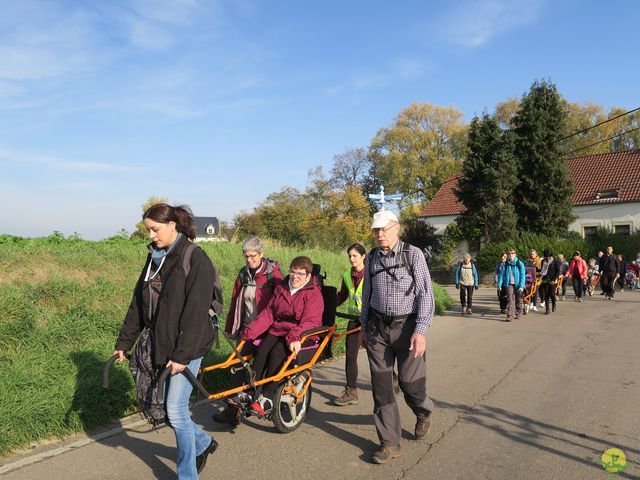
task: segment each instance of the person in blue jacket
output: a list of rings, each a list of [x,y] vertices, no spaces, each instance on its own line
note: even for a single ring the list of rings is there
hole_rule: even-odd
[[[455,273],[455,281],[456,289],[460,289],[460,299],[462,307],[462,314],[472,314],[472,300],[474,288],[476,291],[478,287],[478,277],[477,270],[474,263],[471,260],[470,254],[466,253],[464,256],[462,261],[458,263]]]
[[[506,321],[512,321],[513,318],[518,319],[522,313],[523,309],[523,298],[526,276],[525,268],[523,262],[519,260],[514,249],[508,250],[508,257],[498,281],[498,289],[505,288],[507,291],[507,314]]]

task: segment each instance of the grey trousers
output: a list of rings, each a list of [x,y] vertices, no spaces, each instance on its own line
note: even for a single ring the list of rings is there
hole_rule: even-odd
[[[413,358],[413,351],[409,351],[410,338],[415,328],[415,320],[409,319],[396,321],[385,330],[388,335],[383,335],[376,326],[370,322],[366,343],[371,375],[374,403],[374,422],[380,442],[382,446],[396,446],[400,444],[402,429],[399,409],[394,392],[392,378],[393,366],[397,361],[399,386],[404,395],[407,404],[418,418],[426,418],[434,410],[434,404],[427,394],[426,369],[426,360],[425,355],[418,358]]]
[[[512,317],[521,315],[523,310],[523,296],[518,291],[513,284],[507,287],[507,316]]]

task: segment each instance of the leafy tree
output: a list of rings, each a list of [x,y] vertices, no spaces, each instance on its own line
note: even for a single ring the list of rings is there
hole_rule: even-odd
[[[240,236],[257,235],[277,240],[289,246],[320,247],[331,249],[341,249],[355,241],[370,243],[372,239],[369,231],[370,211],[369,203],[358,186],[347,186],[342,189],[333,188],[330,181],[324,175],[320,167],[309,172],[310,186],[303,192],[291,187],[285,187],[279,192],[272,194],[252,212],[239,214],[234,220]]]
[[[167,203],[167,199],[163,197],[150,196],[145,203],[141,205],[143,215],[151,206],[162,203]],[[135,238],[144,239],[148,238],[148,233],[146,229],[142,220],[140,220],[136,225],[134,231],[131,236],[131,238]]]
[[[513,120],[515,139],[514,153],[520,164],[520,184],[514,195],[519,229],[549,235],[559,235],[567,231],[568,226],[573,219],[571,211],[571,196],[573,189],[568,170],[559,142],[566,129],[566,114],[561,97],[555,85],[546,81],[536,81],[522,100],[517,113]]]
[[[612,132],[608,137],[615,135],[621,135],[611,141],[611,151],[617,151],[640,148],[640,117],[640,110],[620,118],[611,122],[612,128]],[[609,111],[608,118],[612,118],[618,115],[625,113],[625,109],[617,107]],[[628,132],[634,129],[639,129],[634,131]]]
[[[627,115],[623,115],[627,111],[619,107],[612,107],[607,114],[603,106],[589,102],[585,104],[573,103],[566,103],[567,114],[567,137],[562,142],[563,151],[570,156],[579,156],[631,149],[640,146],[640,131],[624,133],[640,125],[640,116],[637,112]],[[597,125],[608,120],[612,121]]]
[[[464,239],[464,235],[462,233],[460,228],[457,223],[454,222],[446,226],[442,243],[441,259],[442,263],[446,265],[451,264],[456,246]]]
[[[332,187],[339,189],[343,189],[348,186],[352,187],[361,185],[370,170],[370,159],[366,149],[360,147],[358,148],[347,148],[344,152],[333,157],[334,163],[331,172],[330,183]]]
[[[562,98],[562,105],[566,112],[565,130],[562,135],[561,146],[564,153],[570,156],[579,156],[631,149],[640,147],[640,130],[623,133],[640,126],[640,111],[625,115],[610,122],[598,125],[606,120],[613,119],[619,115],[626,113],[626,109],[619,107],[613,107],[607,112],[603,106],[592,102],[580,103],[571,103]],[[513,120],[520,105],[520,99],[511,98],[497,104],[494,115],[503,129],[511,129],[513,125]],[[616,135],[621,135],[615,138],[610,138]]]
[[[519,108],[520,104],[520,99],[516,98],[510,98],[506,100],[497,104],[495,108],[494,118],[498,123],[503,130],[507,130],[512,128],[512,122]]]
[[[414,103],[400,112],[391,126],[378,131],[370,146],[371,168],[368,187],[378,187],[382,184],[387,192],[399,191],[405,194],[405,201],[410,202],[415,200],[432,198],[444,180],[459,169],[463,155],[466,138],[466,129],[462,112],[454,108],[447,108],[429,104]],[[374,189],[366,193],[376,193]]]
[[[516,232],[516,219],[513,201],[513,191],[517,184],[518,161],[513,157],[511,134],[502,131],[496,118],[485,114],[480,118],[474,117],[469,128],[467,154],[462,167],[463,176],[459,180],[456,192],[457,199],[463,203],[465,210],[456,220],[467,239],[490,241],[502,238],[508,238]]]
[[[415,208],[406,208],[401,213],[401,227],[400,237],[402,241],[407,242],[419,248],[424,251],[428,251],[433,255],[440,254],[442,247],[442,237],[436,234],[436,228],[429,223],[424,221],[418,217],[418,213],[422,210]]]

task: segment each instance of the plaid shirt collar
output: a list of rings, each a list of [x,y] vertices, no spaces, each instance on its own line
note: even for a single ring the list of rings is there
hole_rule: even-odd
[[[391,250],[389,252],[385,252],[381,247],[380,249],[380,254],[386,257],[393,257],[400,253],[400,248],[401,242],[398,238],[398,240]]]

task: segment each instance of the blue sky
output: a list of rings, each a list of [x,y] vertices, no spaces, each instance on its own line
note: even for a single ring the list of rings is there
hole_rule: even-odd
[[[124,228],[131,231],[141,215],[141,205],[151,195],[167,197],[171,202],[190,204],[196,214],[231,220],[236,213],[253,208],[269,194],[285,186],[306,187],[308,170],[321,164],[328,172],[334,155],[349,147],[367,147],[378,129],[389,125],[400,110],[415,101],[459,108],[468,119],[510,97],[520,97],[536,78],[550,78],[570,102],[588,102],[631,109],[640,106],[637,29],[640,22],[640,4],[634,0],[606,2],[562,1],[371,1],[134,0],[124,1],[0,0],[0,201],[8,208],[0,232],[25,236],[45,236],[56,230],[94,240],[110,236]]]

